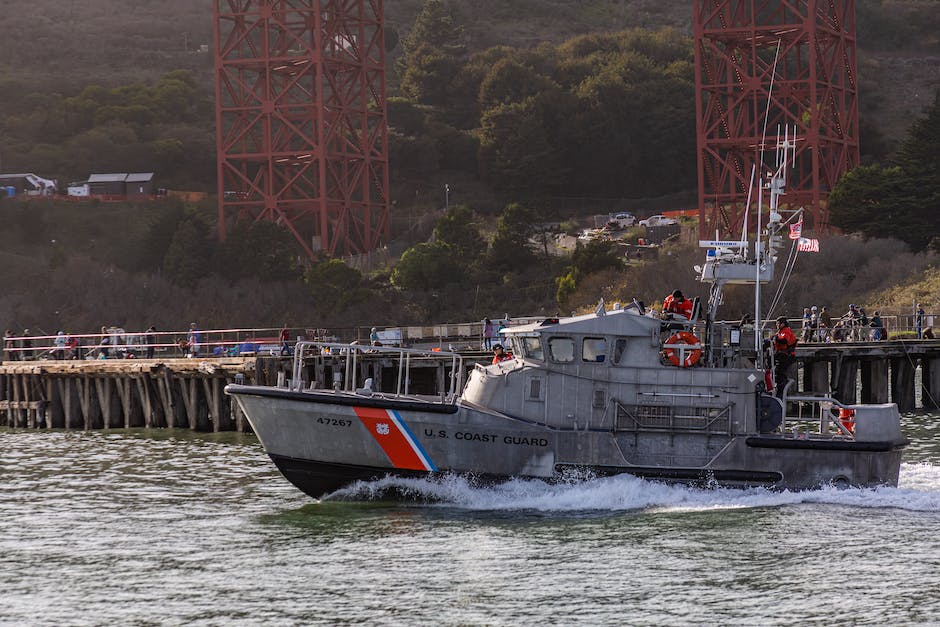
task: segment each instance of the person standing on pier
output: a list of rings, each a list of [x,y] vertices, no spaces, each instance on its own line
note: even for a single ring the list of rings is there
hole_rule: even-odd
[[[829,335],[833,325],[831,315],[825,306],[821,308],[818,319],[818,341],[823,342],[829,340]]]
[[[916,335],[918,339],[923,339],[923,333],[925,318],[925,311],[923,308],[922,304],[918,303],[916,307],[915,314],[915,327]]]
[[[805,342],[810,340],[811,318],[811,313],[809,307],[804,307],[802,315],[802,327],[800,340]]]
[[[106,326],[102,326],[101,331],[101,336],[99,350],[99,359],[109,359],[109,349],[111,341],[108,331]]]
[[[32,355],[32,341],[30,338],[30,330],[27,328],[22,331],[22,338],[20,342],[21,352],[20,359],[25,361],[31,359]]]
[[[156,339],[155,332],[156,334],[156,326],[152,326],[148,328],[144,337],[144,341],[146,345],[146,359],[152,359],[155,357]]]
[[[482,332],[483,338],[483,349],[487,351],[492,350],[492,344],[493,332],[494,330],[492,321],[488,317],[484,319]]]
[[[67,342],[67,338],[63,330],[59,330],[53,341],[53,347],[51,351],[53,358],[57,360],[61,360],[65,359],[65,353]]]
[[[880,316],[880,312],[876,309],[871,320],[870,325],[872,328],[872,340],[879,341],[885,339],[883,322]]]
[[[80,343],[78,337],[72,335],[68,335],[66,343],[66,353],[65,358],[70,360],[81,359],[80,350]]]
[[[775,384],[777,396],[782,398],[784,390],[789,379],[788,374],[789,369],[796,361],[795,349],[797,344],[797,339],[791,329],[787,317],[779,317],[777,321],[777,332],[773,338]]]
[[[187,344],[190,357],[198,357],[200,349],[201,339],[201,335],[195,322],[191,323],[189,332],[187,338]]]
[[[287,356],[291,354],[291,349],[289,344],[290,338],[290,333],[286,323],[284,323],[280,332],[281,350],[281,356]]]

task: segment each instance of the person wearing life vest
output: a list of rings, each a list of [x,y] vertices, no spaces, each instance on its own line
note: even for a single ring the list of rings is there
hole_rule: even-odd
[[[777,319],[777,332],[772,339],[774,354],[774,378],[777,396],[781,397],[789,378],[787,373],[796,360],[795,350],[797,343],[797,339],[791,329],[787,317],[781,317]]]
[[[693,312],[693,303],[685,298],[681,291],[677,289],[670,295],[666,296],[663,302],[663,318],[667,319],[671,318],[670,314],[677,316],[682,316],[687,319],[691,319]]]
[[[493,351],[494,355],[492,363],[496,364],[503,361],[510,360],[514,358],[512,354],[504,350],[501,344],[495,344],[493,347]]]

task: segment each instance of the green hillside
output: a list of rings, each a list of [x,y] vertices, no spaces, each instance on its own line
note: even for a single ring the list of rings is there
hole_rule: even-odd
[[[2,36],[0,40],[0,81],[16,76],[22,88],[66,93],[92,83],[113,85],[155,78],[178,68],[192,71],[211,87],[212,55],[198,52],[201,43],[212,47],[212,2],[205,0],[165,0],[161,2],[127,2],[123,0],[6,0],[3,4]],[[863,109],[889,137],[902,133],[907,121],[929,103],[931,90],[940,84],[940,15],[936,0],[857,0],[859,55]],[[452,1],[466,32],[466,45],[472,51],[499,45],[530,47],[546,41],[557,43],[578,34],[634,28],[674,28],[691,35],[692,3],[653,0],[456,0]],[[385,3],[389,41],[393,43],[408,32],[422,4],[421,0],[400,0]],[[0,83],[0,93],[11,87],[5,81]],[[399,47],[390,51],[393,57],[402,53]]]
[[[694,89],[691,4],[643,0],[454,0],[448,3],[454,23],[428,21],[425,30],[413,27],[425,0],[386,2],[394,254],[363,275],[339,262],[312,264],[298,256],[292,236],[273,224],[235,230],[223,245],[212,235],[216,216],[212,198],[197,208],[173,201],[141,205],[0,200],[6,227],[0,235],[0,322],[13,326],[90,330],[115,321],[129,328],[169,327],[194,318],[207,325],[305,323],[313,318],[325,324],[416,323],[481,317],[497,310],[522,314],[547,313],[596,302],[598,295],[655,301],[663,292],[662,276],[688,276],[693,252],[671,251],[652,268],[630,267],[626,286],[618,279],[622,261],[606,247],[583,247],[559,257],[532,243],[553,233],[536,225],[561,223],[569,233],[578,233],[576,217],[621,208],[645,212],[694,204]],[[63,182],[106,171],[157,171],[159,186],[212,191],[216,182],[211,1],[188,0],[142,3],[119,0],[5,0],[0,43],[0,172],[32,171]],[[927,107],[940,83],[940,17],[935,0],[858,0],[858,24],[863,153],[871,160],[884,160]],[[877,294],[937,264],[934,250],[912,253],[896,271],[884,272],[882,259],[901,259],[908,249],[898,241],[861,246],[856,238],[828,242],[805,281],[785,297],[785,308],[802,306],[804,297],[837,305],[847,299],[882,303]],[[446,182],[452,211],[440,214]]]

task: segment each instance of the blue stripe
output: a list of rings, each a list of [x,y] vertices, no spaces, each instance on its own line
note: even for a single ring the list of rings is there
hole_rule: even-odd
[[[430,471],[437,471],[437,468],[431,460],[429,456],[401,416],[398,411],[389,409],[388,411],[392,414],[404,431],[406,436],[417,451],[422,460]]]

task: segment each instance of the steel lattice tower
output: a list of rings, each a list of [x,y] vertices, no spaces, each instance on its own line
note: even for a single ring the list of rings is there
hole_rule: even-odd
[[[233,220],[272,220],[284,225],[292,232],[311,259],[321,251],[330,256],[364,253],[387,241],[389,230],[389,193],[383,0],[214,0],[219,232],[222,239]]]
[[[774,159],[773,149],[783,126],[797,129],[795,168],[791,170],[783,201],[793,207],[804,206],[807,226],[823,232],[829,225],[824,200],[840,176],[859,163],[856,42],[854,0],[695,0],[694,26],[697,100],[697,123],[700,235],[711,239],[717,229],[721,237],[740,236],[753,164],[760,163],[761,140],[766,123],[768,153],[757,174],[765,177]]]

